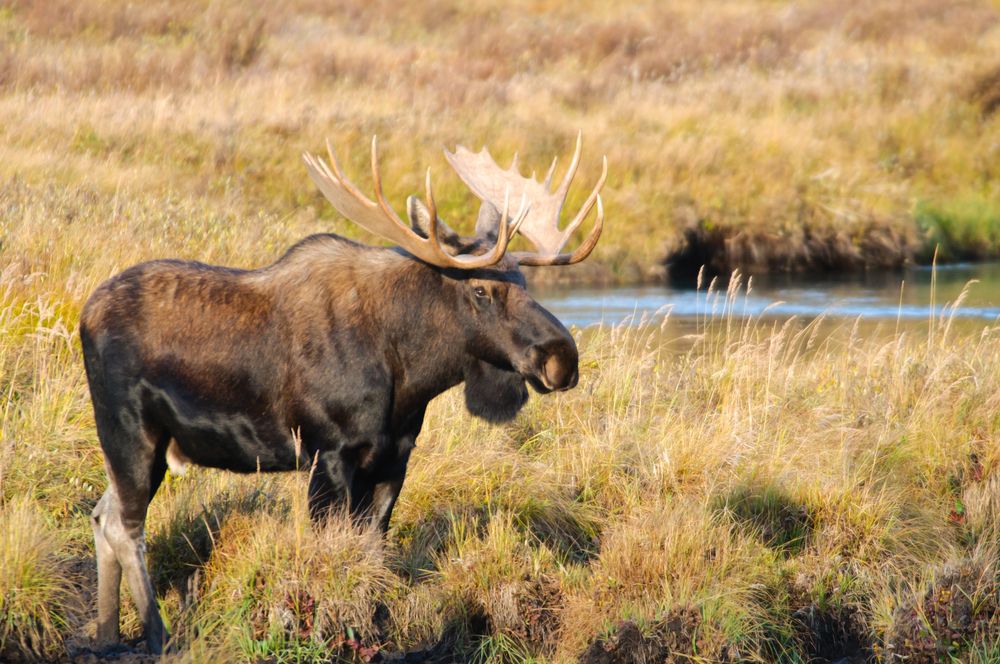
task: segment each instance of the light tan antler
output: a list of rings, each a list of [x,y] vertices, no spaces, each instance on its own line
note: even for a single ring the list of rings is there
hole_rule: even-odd
[[[607,176],[607,158],[604,156],[602,173],[596,185],[573,220],[561,231],[559,227],[561,211],[580,160],[583,133],[579,133],[573,158],[563,180],[554,192],[550,187],[557,160],[554,159],[543,182],[539,182],[533,177],[523,177],[518,170],[516,153],[510,167],[505,170],[499,167],[486,148],[476,154],[459,145],[453,153],[445,151],[446,158],[467,186],[480,198],[498,208],[505,196],[525,196],[529,202],[529,212],[520,227],[520,233],[535,246],[537,252],[512,252],[521,265],[567,265],[582,261],[590,254],[596,245],[603,228],[604,214],[600,193]],[[591,233],[573,253],[559,253],[597,202],[597,217]],[[504,213],[498,232],[503,234],[506,225]]]
[[[431,185],[430,168],[425,175],[425,200],[429,215],[429,226],[426,238],[418,234],[402,221],[383,196],[380,171],[378,164],[377,139],[373,136],[371,148],[372,172],[376,201],[369,200],[344,176],[328,140],[327,145],[330,165],[312,154],[304,153],[303,158],[310,176],[335,209],[356,224],[396,244],[425,262],[441,267],[472,269],[494,265],[503,258],[509,242],[529,211],[526,207],[526,196],[522,195],[520,208],[509,228],[503,223],[493,249],[481,255],[453,255],[445,251],[438,239],[438,218]],[[506,219],[509,211],[510,191],[505,191],[502,198],[503,219]]]

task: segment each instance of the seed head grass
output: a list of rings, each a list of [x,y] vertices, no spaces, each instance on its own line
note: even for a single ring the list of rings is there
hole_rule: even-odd
[[[51,522],[52,518],[29,497],[25,496],[0,504],[0,655],[21,654],[30,657],[44,657],[59,652],[63,635],[68,632],[73,617],[82,611],[78,589],[81,579],[67,546],[66,539]]]

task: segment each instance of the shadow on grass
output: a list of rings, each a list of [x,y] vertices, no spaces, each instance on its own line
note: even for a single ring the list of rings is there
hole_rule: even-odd
[[[587,564],[599,554],[598,534],[595,524],[577,514],[555,505],[542,502],[528,501],[512,509],[484,504],[453,505],[444,510],[431,512],[414,521],[397,525],[391,538],[397,542],[399,554],[396,571],[410,582],[418,582],[432,576],[436,568],[436,560],[456,538],[458,533],[483,537],[492,519],[502,512],[513,513],[513,523],[534,547],[545,545],[561,562]]]
[[[776,486],[767,484],[745,484],[736,487],[726,494],[718,496],[713,500],[713,511],[729,519],[738,527],[757,537],[767,546],[786,556],[792,556],[801,552],[807,544],[813,528],[814,518],[807,506],[795,500]]]
[[[166,524],[155,532],[148,543],[148,565],[157,594],[162,596],[175,589],[182,598],[187,597],[189,581],[196,572],[208,562],[223,526],[232,515],[247,515],[267,509],[274,509],[274,499],[263,489],[258,487],[250,491],[231,490],[217,494],[199,510],[191,509],[175,509]]]

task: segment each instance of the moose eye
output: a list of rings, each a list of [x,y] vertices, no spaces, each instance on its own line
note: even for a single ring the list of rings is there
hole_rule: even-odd
[[[487,295],[486,289],[482,286],[478,286],[474,288],[475,295],[479,298],[485,298]]]

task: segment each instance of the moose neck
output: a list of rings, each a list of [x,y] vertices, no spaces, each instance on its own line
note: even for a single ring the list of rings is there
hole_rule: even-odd
[[[395,250],[364,246],[333,235],[316,235],[301,241],[274,265],[252,274],[283,294],[291,318],[326,328],[331,315],[340,320],[352,319],[373,349],[378,347],[395,380],[395,401],[397,410],[422,412],[427,403],[437,395],[463,381],[473,359],[468,353],[459,321],[461,302],[455,280],[440,270]]]
[[[383,292],[391,293],[391,301],[377,315],[385,332],[387,359],[396,368],[395,376],[402,378],[396,388],[398,405],[405,407],[418,407],[463,380],[465,368],[470,360],[466,351],[462,332],[457,322],[458,292],[437,269],[407,257],[386,276],[386,284],[393,284]]]

